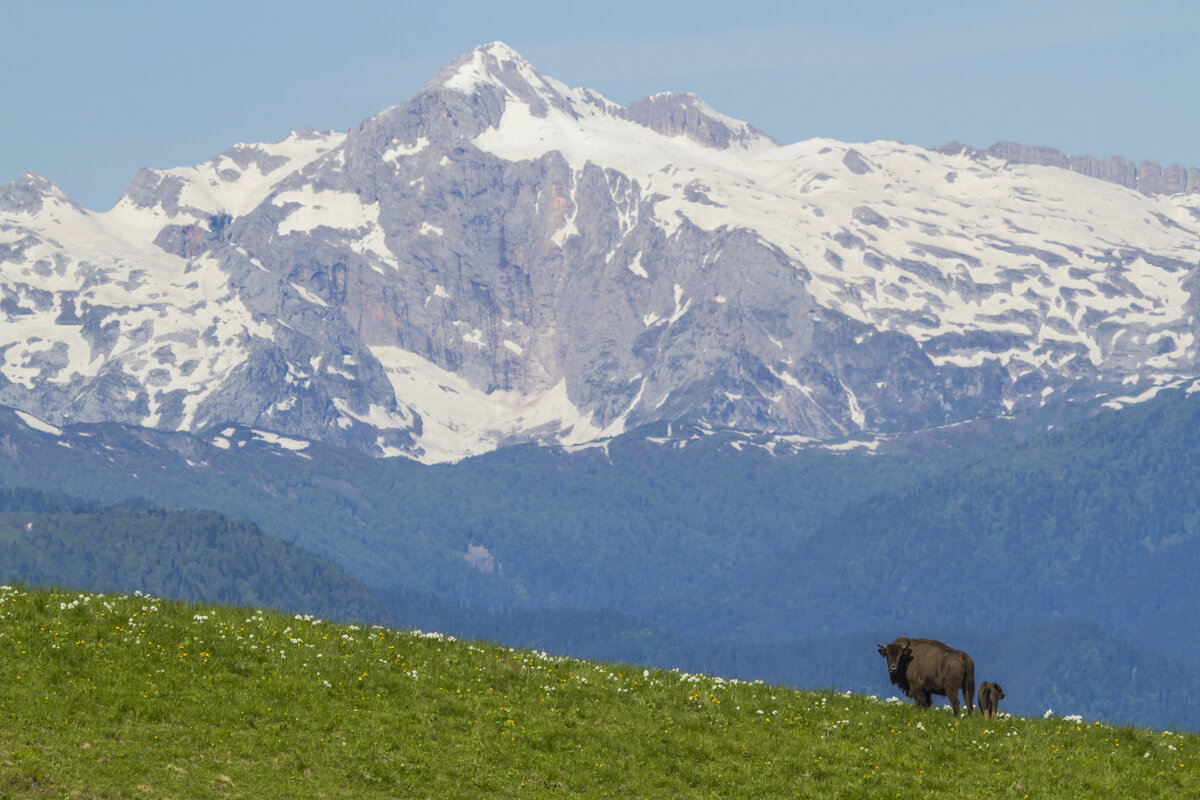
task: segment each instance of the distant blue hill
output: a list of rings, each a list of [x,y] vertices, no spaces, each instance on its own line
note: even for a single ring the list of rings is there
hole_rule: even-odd
[[[661,425],[579,452],[522,445],[447,466],[378,459],[315,444],[297,453],[247,429],[222,429],[223,447],[206,438],[105,425],[65,427],[58,435],[0,411],[0,476],[7,487],[55,487],[90,502],[112,503],[142,496],[176,508],[212,510],[253,521],[267,533],[335,565],[369,590],[382,618],[417,628],[449,627],[518,644],[544,641],[594,657],[634,658],[665,665],[675,662],[810,685],[878,680],[874,639],[957,629],[976,654],[1020,682],[1012,703],[1060,704],[1065,710],[1156,724],[1196,725],[1170,697],[1197,697],[1200,633],[1192,623],[1200,589],[1193,578],[1200,566],[1200,397],[1167,390],[1151,401],[1046,433],[1014,421],[897,440],[869,451],[810,449],[782,457],[746,437]],[[821,640],[819,655],[802,658]]]

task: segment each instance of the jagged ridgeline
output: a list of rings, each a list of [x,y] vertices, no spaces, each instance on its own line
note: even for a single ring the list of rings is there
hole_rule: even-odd
[[[556,793],[595,798],[917,796],[1059,796],[1066,786],[1073,798],[1191,797],[1200,792],[1200,736],[1110,726],[1073,716],[960,718],[893,699],[829,692],[800,692],[772,685],[573,659],[372,626],[338,625],[315,618],[237,607],[181,604],[144,595],[88,594],[0,587],[1,710],[7,723],[0,732],[0,781],[12,795],[121,796],[135,786],[140,794],[171,797],[258,797],[536,796]]]
[[[887,141],[851,144],[822,138],[786,145],[686,94],[660,94],[624,105],[544,75],[505,45],[493,42],[447,64],[417,94],[343,132],[297,131],[274,143],[241,143],[197,166],[142,170],[107,213],[83,210],[47,180],[31,174],[0,188],[0,257],[5,283],[0,315],[7,345],[0,357],[0,400],[57,424],[111,420],[165,430],[197,431],[234,422],[380,454],[443,463],[518,442],[581,443],[665,420],[826,440],[854,433],[906,431],[1039,409],[1050,400],[1089,400],[1197,374],[1195,292],[1200,244],[1200,202],[1194,170],[1069,159],[1044,148],[928,149]]]

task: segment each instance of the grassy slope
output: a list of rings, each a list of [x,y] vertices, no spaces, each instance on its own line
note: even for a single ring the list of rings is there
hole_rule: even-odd
[[[461,797],[587,796],[592,797],[1195,797],[1200,795],[1200,737],[1063,720],[954,718],[941,710],[918,711],[909,704],[834,693],[795,692],[777,687],[573,660],[380,628],[361,628],[242,608],[197,606],[148,598],[6,587],[0,593],[0,788],[0,797],[65,796],[84,798]]]

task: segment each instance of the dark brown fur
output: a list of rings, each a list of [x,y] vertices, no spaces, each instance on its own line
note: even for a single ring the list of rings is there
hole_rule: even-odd
[[[900,688],[921,707],[931,706],[931,694],[946,696],[955,715],[959,713],[960,706],[958,695],[961,690],[968,715],[973,712],[975,690],[974,661],[967,653],[950,647],[937,640],[901,637],[887,645],[877,644],[878,652],[886,659],[891,682]]]
[[[985,718],[994,719],[998,711],[998,701],[1005,698],[1005,694],[1000,685],[990,681],[980,683],[978,691],[978,703],[981,713]]]

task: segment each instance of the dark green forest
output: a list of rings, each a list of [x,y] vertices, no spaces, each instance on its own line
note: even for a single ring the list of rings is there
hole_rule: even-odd
[[[1200,403],[1177,392],[1157,402],[1100,417],[982,457],[967,466],[945,471],[896,493],[873,497],[824,524],[802,546],[780,550],[780,566],[731,590],[725,599],[755,622],[750,638],[832,634],[851,628],[865,616],[878,624],[910,626],[929,619],[1002,631],[1057,619],[1086,619],[1195,663],[1200,663],[1200,628],[1194,621],[1200,586],[1194,578],[1200,567]],[[799,581],[806,589],[792,593],[772,592],[771,585]]]
[[[895,694],[874,651],[874,642],[893,637],[889,630],[774,644],[689,639],[627,615],[609,611],[516,609],[488,611],[401,589],[372,591],[334,566],[258,530],[254,525],[213,513],[166,510],[140,501],[107,508],[57,494],[20,489],[0,491],[0,576],[11,582],[110,592],[142,591],[153,596],[277,609],[337,619],[440,631],[455,635],[588,658],[611,660],[814,688],[831,687],[890,697]],[[1016,713],[1038,714],[1048,707],[1108,720],[1178,728],[1200,728],[1200,670],[1116,637],[1091,622],[1063,621],[999,634],[967,629],[933,630],[934,634],[974,654],[983,679],[999,680],[1010,692],[1005,707]]]
[[[1013,703],[1073,701],[1075,713],[1152,714],[1159,724],[1180,723],[1175,698],[1196,698],[1200,629],[1191,622],[1200,596],[1200,489],[1200,398],[1168,390],[1153,401],[1049,431],[1029,423],[1002,421],[889,440],[873,452],[812,449],[779,456],[735,434],[659,426],[578,452],[528,446],[509,448],[448,466],[375,459],[314,444],[301,456],[270,447],[242,428],[228,451],[209,446],[202,438],[104,425],[67,427],[63,440],[32,430],[0,410],[0,481],[8,487],[56,488],[83,499],[24,530],[28,520],[14,516],[3,539],[11,575],[104,589],[94,581],[129,577],[169,588],[163,593],[290,607],[342,592],[354,599],[335,613],[372,615],[387,622],[569,652],[817,685],[887,692],[874,659],[873,641],[949,629],[983,653],[1008,640],[1016,650],[995,649],[994,662],[1032,684]],[[163,512],[134,504],[114,510],[124,521],[99,524],[86,504],[117,504],[144,497],[195,513],[171,547],[132,538],[107,555],[123,529],[148,531]],[[319,558],[331,574],[298,564],[271,572],[275,557],[221,557],[252,533],[296,554]],[[93,553],[67,533],[91,520]],[[246,574],[270,574],[271,588],[250,590]],[[204,510],[251,521],[254,525],[204,516]],[[56,576],[49,565],[77,563],[85,564]],[[60,537],[31,546],[30,532]],[[212,576],[194,568],[211,560]]]
[[[293,610],[339,620],[381,619],[387,615],[365,586],[329,563],[279,539],[262,534],[254,524],[209,512],[167,510],[141,501],[108,508],[39,490],[0,489],[0,580],[110,592],[139,592],[178,599]]]
[[[807,451],[782,459],[757,448],[735,450],[726,436],[702,437],[684,447],[659,445],[647,437],[660,431],[642,431],[612,442],[608,448],[573,453],[530,446],[509,448],[456,464],[427,466],[400,459],[379,460],[314,444],[303,458],[252,442],[224,451],[187,436],[92,425],[67,448],[35,431],[8,429],[0,456],[0,479],[10,486],[55,487],[93,502],[112,503],[145,496],[175,508],[208,509],[254,521],[261,529],[332,561],[371,586],[406,588],[494,609],[530,606],[611,609],[640,613],[667,598],[705,593],[772,564],[781,544],[802,538],[835,515],[876,494],[903,487],[962,458],[952,446],[870,457]],[[496,566],[490,573],[473,568],[464,557],[471,545],[486,548]]]

